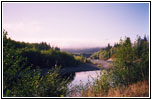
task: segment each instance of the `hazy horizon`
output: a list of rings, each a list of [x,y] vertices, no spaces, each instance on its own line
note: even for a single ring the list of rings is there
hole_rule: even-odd
[[[50,43],[51,46],[57,46],[62,49],[67,48],[86,48],[105,47],[109,43],[112,45],[117,42],[119,42],[120,38],[124,39],[125,35],[126,36],[130,37],[132,41],[135,41],[137,35],[142,36],[149,35],[149,3],[3,3],[3,28],[8,32],[8,36],[14,40],[19,41],[29,42],[36,43],[45,42]]]

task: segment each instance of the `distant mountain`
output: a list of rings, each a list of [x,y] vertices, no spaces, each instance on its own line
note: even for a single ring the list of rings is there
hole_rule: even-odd
[[[100,50],[102,48],[98,47],[96,48],[91,48],[77,49],[61,49],[61,51],[64,51],[72,53],[84,53],[91,54]]]

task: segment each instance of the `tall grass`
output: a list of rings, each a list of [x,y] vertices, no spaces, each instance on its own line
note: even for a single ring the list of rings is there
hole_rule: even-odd
[[[143,81],[138,81],[137,83],[131,84],[127,86],[124,86],[115,88],[111,87],[106,91],[104,91],[100,88],[96,89],[98,88],[96,88],[97,86],[89,84],[88,86],[88,84],[85,86],[76,86],[71,89],[72,91],[71,90],[71,95],[68,96],[75,97],[148,97],[149,95],[149,82],[145,80]]]
[[[116,88],[110,88],[107,95],[104,96],[107,97],[105,96],[112,97],[148,97],[149,95],[149,85],[148,81],[144,80],[146,81],[140,81],[136,83],[129,85],[125,87],[118,88],[114,89]]]

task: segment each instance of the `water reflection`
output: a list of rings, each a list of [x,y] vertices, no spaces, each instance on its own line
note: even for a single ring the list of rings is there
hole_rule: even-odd
[[[75,72],[75,75],[73,80],[71,84],[69,85],[74,85],[72,86],[77,85],[78,85],[82,82],[84,86],[88,81],[89,80],[91,82],[93,77],[94,78],[98,77],[96,76],[100,74],[100,70],[95,70],[97,71],[89,71],[79,72]],[[92,78],[91,78],[91,77],[92,77]]]

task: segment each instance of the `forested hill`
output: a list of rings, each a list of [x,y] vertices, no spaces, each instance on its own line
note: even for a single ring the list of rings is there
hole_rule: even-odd
[[[126,50],[128,48],[126,47],[125,47],[127,43],[128,44],[132,47],[129,48],[132,49],[134,52],[134,56],[137,55],[137,57],[141,57],[142,53],[146,53],[145,54],[148,52],[148,48],[149,44],[148,39],[146,36],[143,38],[142,38],[139,36],[138,36],[135,42],[132,44],[130,38],[128,37],[127,36],[126,40],[122,41],[124,40],[120,40],[120,43],[115,43],[114,46],[112,46],[109,44],[106,46],[108,47],[102,48],[98,51],[93,53],[90,57],[90,58],[95,59],[107,60],[111,58],[113,59],[114,58],[118,55],[117,52],[119,52],[119,49],[122,49],[122,44]],[[123,45],[123,42],[127,42],[126,43],[125,45],[125,43]],[[128,50],[128,52],[132,53],[131,52],[131,51]]]
[[[11,63],[8,65],[10,61],[17,61],[14,59],[18,59],[15,57],[21,57],[25,59],[26,59],[26,65],[25,63],[24,67],[32,65],[32,68],[40,67],[41,68],[49,68],[55,66],[65,67],[69,67],[75,65],[77,65],[81,63],[80,59],[78,59],[71,54],[66,52],[60,51],[60,48],[56,47],[52,47],[48,44],[46,42],[36,43],[28,43],[16,41],[11,39],[7,37],[7,33],[8,32],[4,31],[3,42],[4,63],[4,67],[6,67],[6,66],[10,67]],[[22,63],[25,61],[21,61],[20,64],[23,65]],[[13,58],[9,57],[12,56]],[[5,62],[6,60],[6,64]]]
[[[72,53],[84,53],[91,54],[100,50],[100,48],[98,47],[94,48],[90,48],[78,49],[69,49],[71,48],[67,49],[61,49],[61,51],[64,51]]]

